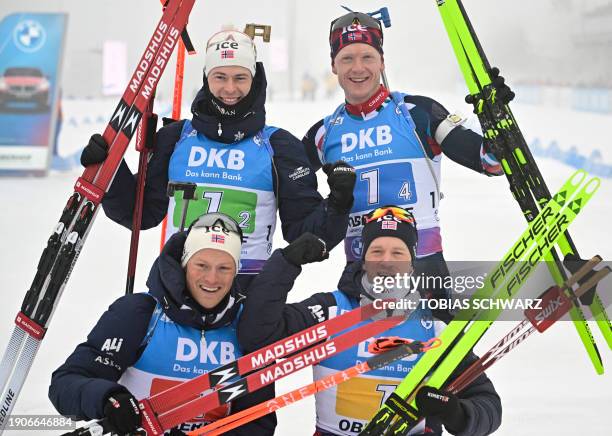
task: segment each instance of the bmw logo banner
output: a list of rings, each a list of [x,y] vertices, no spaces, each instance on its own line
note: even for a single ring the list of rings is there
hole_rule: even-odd
[[[0,175],[29,174],[44,175],[47,170],[61,118],[59,99],[59,79],[61,75],[62,54],[68,15],[60,13],[14,13],[3,18],[0,22]]]

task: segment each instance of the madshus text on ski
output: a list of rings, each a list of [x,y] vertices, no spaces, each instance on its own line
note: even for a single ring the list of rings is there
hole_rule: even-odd
[[[582,260],[567,230],[596,193],[601,182],[580,170],[573,173],[553,196],[548,189],[508,105],[515,96],[497,69],[490,66],[460,0],[436,1],[469,91],[468,99],[482,127],[482,135],[463,127],[464,120],[430,97],[392,91],[384,72],[383,28],[391,25],[387,8],[370,13],[349,11],[331,22],[329,37],[330,64],[344,95],[344,103],[312,125],[301,141],[285,129],[267,124],[265,111],[267,83],[264,65],[257,57],[255,36],[270,40],[270,26],[247,25],[244,32],[229,28],[212,34],[204,46],[204,78],[191,107],[192,118],[180,119],[183,51],[191,46],[186,27],[195,0],[167,0],[156,28],[103,134],[92,135],[80,158],[85,169],[69,198],[41,256],[0,367],[2,386],[0,434],[7,422],[100,206],[107,217],[133,232],[126,294],[111,304],[85,338],[51,376],[49,399],[60,414],[88,422],[68,435],[128,434],[143,429],[147,434],[274,435],[277,410],[315,394],[316,410],[311,429],[317,435],[489,435],[502,424],[502,400],[485,371],[536,331],[543,332],[568,313],[597,373],[603,373],[603,363],[583,310],[589,308],[611,349],[612,328],[596,286],[611,272],[598,256]],[[439,213],[442,156],[485,176],[504,176],[528,224],[522,233],[488,273],[475,279],[471,295],[457,300],[453,292],[466,284],[455,281],[444,260]],[[330,278],[329,291],[312,293],[302,301],[286,303],[304,265],[328,260],[330,251],[343,242],[347,262],[340,277]],[[139,232],[162,225],[162,250],[151,267],[144,291],[132,293]],[[157,133],[153,105],[156,87],[176,45],[178,53],[173,115]],[[480,358],[471,351],[502,313],[511,309],[524,311],[525,318]],[[545,263],[555,284],[533,300],[516,298],[541,263]],[[314,382],[275,397],[274,382],[310,366]],[[142,119],[136,147],[141,154],[138,173],[134,175],[122,158]],[[330,191],[325,199],[318,191],[316,173],[322,168]],[[281,249],[272,247],[278,218],[285,243]]]

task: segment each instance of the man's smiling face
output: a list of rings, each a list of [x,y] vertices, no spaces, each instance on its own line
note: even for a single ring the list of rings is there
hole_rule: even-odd
[[[334,59],[332,67],[333,73],[337,75],[339,83],[344,91],[346,100],[351,104],[359,104],[364,102],[377,91],[380,84],[380,80],[381,74],[384,69],[384,65],[381,54],[374,48],[370,45],[362,43],[353,43],[341,49]]]

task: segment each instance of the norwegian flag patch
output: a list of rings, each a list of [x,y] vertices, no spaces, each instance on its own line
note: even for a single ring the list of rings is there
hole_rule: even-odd
[[[234,59],[234,51],[232,50],[224,50],[222,51],[221,52],[221,58],[224,59]]]
[[[395,221],[383,221],[381,227],[382,229],[397,230],[397,222]]]
[[[215,243],[224,244],[225,242],[225,236],[223,235],[213,234],[211,237],[211,242]]]

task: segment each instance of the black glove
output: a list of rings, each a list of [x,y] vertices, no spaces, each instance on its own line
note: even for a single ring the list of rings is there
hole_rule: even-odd
[[[141,423],[141,415],[136,398],[129,391],[125,390],[111,394],[107,399],[104,408],[104,415],[108,422],[110,430],[119,434],[124,434],[132,432],[139,428]]]
[[[296,266],[300,266],[308,263],[319,262],[329,257],[326,247],[326,243],[323,240],[311,233],[307,232],[299,237],[285,248],[281,250],[283,255],[286,260]]]
[[[104,161],[108,154],[108,145],[104,139],[101,134],[95,134],[91,136],[91,137],[87,145],[83,150],[80,159],[81,164],[85,167],[93,164],[97,164]]]
[[[341,160],[331,164],[325,164],[322,168],[327,176],[327,181],[330,188],[330,192],[328,200],[328,204],[338,212],[342,214],[348,213],[353,204],[353,192],[356,180],[356,176],[354,168],[350,165]]]
[[[511,90],[509,86],[505,84],[505,80],[504,77],[499,75],[501,71],[496,67],[494,67],[489,70],[489,73],[492,83],[496,90],[496,97],[500,100],[505,104],[507,104],[514,99],[515,93]]]
[[[458,398],[454,395],[429,386],[424,386],[417,392],[416,399],[416,404],[419,411],[422,416],[428,416],[438,418],[450,433],[457,433],[463,431],[467,424],[467,417],[460,403]]]

